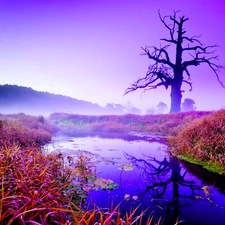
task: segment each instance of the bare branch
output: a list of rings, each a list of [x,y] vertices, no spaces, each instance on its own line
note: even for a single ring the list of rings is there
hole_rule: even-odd
[[[147,90],[155,89],[160,86],[164,86],[167,90],[171,84],[172,80],[172,76],[169,68],[162,65],[158,68],[158,65],[154,64],[155,65],[150,66],[144,78],[140,78],[135,82],[128,88],[126,90],[124,94],[125,95],[129,93],[138,89],[142,89]]]
[[[189,38],[185,36],[184,37],[183,35],[182,40],[186,40],[192,43],[196,42],[200,44],[201,45],[203,44],[197,39],[195,37]]]
[[[142,46],[142,50],[145,52],[141,55],[147,55],[149,59],[151,59],[156,62],[159,63],[160,63],[170,66],[172,68],[174,68],[174,64],[172,63],[171,63],[168,52],[167,53],[166,48],[169,46],[167,45],[163,47],[164,48],[159,49],[154,46],[152,47],[147,47],[147,45],[144,49]],[[149,48],[153,48],[153,50],[150,54]]]
[[[214,60],[218,60],[218,55],[216,55],[209,57],[205,57],[207,56],[215,53],[215,50],[211,51],[208,51],[208,49],[218,47],[218,45],[212,45],[210,46],[203,47],[201,46],[197,46],[185,48],[183,48],[183,51],[187,50],[188,51],[194,51],[195,55],[189,54],[191,55],[193,59],[182,63],[182,68],[183,66],[184,70],[188,75],[190,78],[190,75],[187,69],[187,67],[192,66],[197,66],[201,64],[207,64],[213,71],[218,81],[223,88],[225,88],[225,86],[221,80],[220,79],[218,73],[221,70],[219,69],[224,69],[224,67],[216,64],[212,61]]]
[[[190,19],[184,17],[184,16],[181,17],[179,23],[176,19],[176,12],[174,12],[174,16],[172,16],[174,17],[170,16],[170,21],[171,19],[174,23],[175,24],[179,25],[177,26],[182,26],[182,24],[186,21]]]
[[[183,83],[187,83],[190,87],[189,91],[192,91],[193,87],[192,88],[192,83],[188,81],[183,79],[182,83],[183,81]]]
[[[165,38],[161,38],[163,39],[159,39],[161,40],[172,43],[176,44],[177,42],[174,40],[170,40]]]
[[[218,81],[223,88],[225,88],[225,86],[222,81],[221,81],[219,76],[218,73],[220,70],[220,69],[224,69],[224,67],[219,65],[213,64],[215,63],[210,62],[210,59],[201,59],[203,60],[199,63],[207,63],[209,67],[213,70],[214,74],[215,74]]]
[[[171,42],[176,44],[178,42],[174,39],[175,27],[175,23],[173,23],[172,27],[166,23],[166,19],[170,17],[168,16],[164,16],[162,19],[160,12],[161,11],[158,11],[159,17],[161,21],[168,30],[169,30],[170,34]],[[176,17],[176,13],[178,12],[174,12],[174,17]]]
[[[187,68],[183,71],[185,71],[187,75],[189,80],[190,80],[190,74]]]
[[[208,54],[212,54],[216,51],[208,52],[207,51],[208,48],[214,48],[219,46],[217,45],[215,45],[203,47],[201,43],[201,46],[198,45],[196,46],[184,48],[181,50],[186,51],[195,51],[199,50],[202,51],[198,53],[200,53],[203,54],[201,53]]]

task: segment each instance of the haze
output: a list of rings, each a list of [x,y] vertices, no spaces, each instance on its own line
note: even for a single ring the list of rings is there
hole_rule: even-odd
[[[225,0],[212,1],[200,0],[179,1],[175,0],[168,1],[136,0],[113,1],[97,0],[38,0],[34,1],[28,0],[1,0],[0,5],[0,84],[14,84],[33,88],[35,90],[64,95],[98,104],[104,106],[108,103],[126,104],[130,102],[143,111],[150,107],[157,105],[161,100],[170,106],[170,91],[163,88],[146,92],[139,91],[123,96],[125,89],[138,78],[144,76],[151,61],[145,56],[139,56],[142,52],[141,47],[150,46],[160,46],[160,38],[168,37],[168,31],[160,21],[158,15],[159,8],[162,15],[171,15],[174,10],[181,10],[180,15],[184,15],[190,19],[186,24],[187,36],[201,35],[199,40],[206,45],[218,44],[220,47],[216,50],[220,60],[219,64],[225,66]],[[189,87],[184,85],[183,98],[194,98],[198,110],[216,110],[225,106],[225,91],[218,82],[214,73],[206,65],[191,68],[193,91],[189,92]],[[220,75],[221,80],[225,83],[225,70],[221,70]]]

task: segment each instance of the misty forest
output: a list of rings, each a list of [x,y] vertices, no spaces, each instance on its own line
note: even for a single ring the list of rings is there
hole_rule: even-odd
[[[203,224],[208,225],[225,223],[225,109],[214,111],[199,111],[194,99],[190,98],[182,98],[182,85],[188,85],[192,91],[191,67],[201,70],[202,65],[209,67],[213,78],[219,82],[221,88],[225,88],[219,76],[223,66],[216,63],[218,58],[215,52],[216,44],[204,45],[198,36],[187,36],[185,26],[189,18],[177,11],[167,16],[162,16],[159,10],[159,19],[169,36],[160,38],[163,44],[158,47],[151,45],[142,48],[144,57],[148,57],[149,63],[146,74],[124,89],[126,95],[137,90],[151,91],[162,86],[170,90],[171,106],[161,101],[154,107],[149,107],[144,114],[130,102],[126,104],[108,103],[105,107],[75,98],[38,91],[31,88],[9,84],[0,85],[0,225],[50,224],[81,225],[133,225],[175,225],[179,224],[192,225]],[[175,62],[171,61],[170,48],[175,51]]]

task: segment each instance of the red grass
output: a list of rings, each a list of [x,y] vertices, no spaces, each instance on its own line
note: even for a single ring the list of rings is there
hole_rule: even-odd
[[[213,162],[225,168],[225,110],[222,110],[215,112],[210,115],[203,118],[197,120],[188,127],[182,131],[175,137],[169,139],[169,145],[172,153],[176,155],[181,155],[185,154],[197,159],[204,161],[208,161]]]

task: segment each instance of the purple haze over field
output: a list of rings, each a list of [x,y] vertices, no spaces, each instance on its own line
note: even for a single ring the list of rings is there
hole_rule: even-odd
[[[125,104],[129,101],[135,106],[143,110],[156,105],[161,101],[170,105],[170,91],[162,88],[145,92],[139,91],[123,96],[125,89],[138,78],[144,76],[151,61],[145,56],[140,56],[142,47],[154,45],[160,47],[160,38],[169,37],[168,31],[160,21],[158,15],[159,8],[162,15],[172,15],[174,10],[181,10],[180,16],[184,15],[190,19],[185,24],[187,36],[202,35],[198,40],[207,45],[219,44],[218,52],[219,58],[218,64],[225,65],[225,1],[195,0],[183,1],[173,0],[169,1],[159,0],[113,0],[109,1],[103,0],[0,0],[0,84],[15,84],[30,87],[36,90],[65,95],[99,104],[103,106],[107,103],[116,103]],[[225,106],[225,91],[217,81],[215,74],[205,65],[197,67],[192,67],[191,72],[193,84],[193,91],[189,93],[189,87],[184,85],[184,91],[183,98],[194,98],[198,110],[207,110],[218,109]],[[225,84],[225,70],[221,70],[220,75],[221,79]]]

